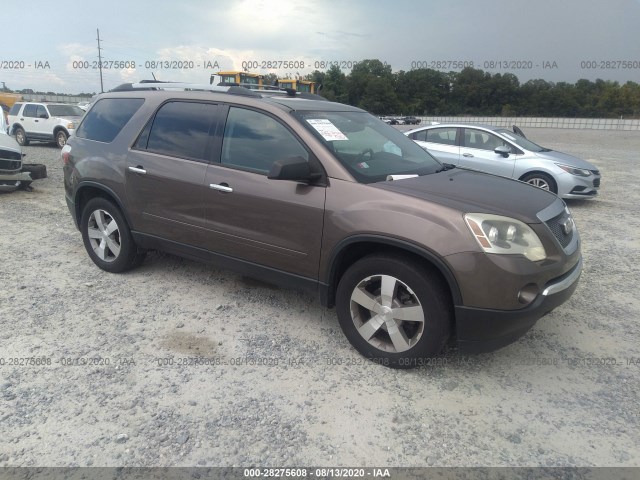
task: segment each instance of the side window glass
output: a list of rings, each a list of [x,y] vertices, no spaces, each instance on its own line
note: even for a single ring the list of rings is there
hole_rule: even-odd
[[[419,131],[412,134],[411,137],[413,140],[424,141],[428,141],[426,140],[427,136],[427,130],[421,130],[423,131]]]
[[[437,128],[428,130],[427,131],[427,137],[426,141],[429,142],[447,145],[456,145],[456,128]]]
[[[167,155],[198,160],[209,161],[211,144],[210,130],[215,120],[217,105],[205,103],[185,102],[168,102],[160,108],[155,117],[148,137],[147,146],[148,150]]]
[[[77,137],[108,143],[114,140],[115,138],[144,102],[142,98],[112,98],[98,100],[91,110],[86,114],[76,133]]]
[[[309,161],[308,152],[287,128],[274,119],[264,114],[246,109],[231,107],[229,111],[224,134],[221,162],[222,164],[264,174],[268,173],[272,164],[277,160],[297,155]]]
[[[38,105],[37,108],[36,113],[36,117],[39,118],[47,118],[49,117],[48,113],[43,105]]]
[[[494,135],[484,131],[469,129],[465,129],[465,137],[464,146],[466,147],[487,150],[492,151],[499,146],[508,145],[505,141]]]
[[[31,117],[35,118],[36,116],[36,105],[32,104],[27,104],[24,109],[23,114],[26,117]]]

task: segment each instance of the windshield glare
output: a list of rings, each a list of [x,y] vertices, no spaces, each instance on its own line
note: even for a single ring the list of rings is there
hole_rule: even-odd
[[[366,112],[321,112],[299,111],[294,113],[298,120],[322,142],[347,169],[359,183],[369,183],[385,181],[388,175],[402,175],[413,174],[424,175],[434,173],[442,169],[442,165],[427,152],[399,131]]]
[[[544,148],[517,134],[507,129],[497,129],[496,132],[515,143],[524,149],[534,152],[539,152],[548,151],[548,149]]]
[[[84,111],[78,107],[73,105],[48,105],[48,109],[51,115],[55,117],[63,117],[80,116],[84,115]]]

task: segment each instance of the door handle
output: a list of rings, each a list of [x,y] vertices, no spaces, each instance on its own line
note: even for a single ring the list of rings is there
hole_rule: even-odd
[[[211,184],[208,186],[212,189],[226,193],[231,193],[233,192],[233,188],[229,187],[228,184],[223,183],[221,184]]]
[[[464,153],[463,156],[466,157],[474,157],[474,155],[470,153]]]
[[[141,166],[139,165],[135,167],[133,167],[129,166],[128,169],[129,171],[143,175],[147,173],[145,169]]]

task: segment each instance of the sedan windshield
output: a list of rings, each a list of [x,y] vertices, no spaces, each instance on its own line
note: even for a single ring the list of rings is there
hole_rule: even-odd
[[[55,117],[63,117],[80,116],[84,115],[84,111],[78,107],[73,105],[48,105],[48,109],[51,115]]]
[[[399,131],[366,112],[323,112],[299,111],[294,113],[298,120],[321,141],[348,170],[359,183],[371,183],[386,180],[388,175],[423,175],[435,173],[442,170],[444,166],[427,152]]]
[[[507,129],[496,129],[495,132],[499,134],[517,144],[524,149],[529,151],[536,152],[544,152],[551,150],[540,146],[521,136]]]

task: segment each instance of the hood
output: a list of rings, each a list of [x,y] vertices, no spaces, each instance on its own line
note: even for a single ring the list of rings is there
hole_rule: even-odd
[[[396,192],[454,208],[466,213],[488,213],[510,217],[529,223],[541,223],[536,214],[558,200],[556,195],[522,182],[484,173],[456,168],[434,174],[398,180],[375,183],[370,186]]]
[[[568,154],[552,150],[551,151],[539,152],[535,152],[535,155],[540,158],[568,165],[579,168],[591,170],[598,170],[598,168],[589,162]]]
[[[17,153],[21,159],[21,147],[14,138],[6,134],[0,134],[0,157],[5,158],[14,158]]]

